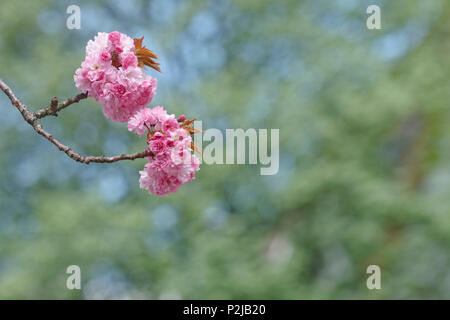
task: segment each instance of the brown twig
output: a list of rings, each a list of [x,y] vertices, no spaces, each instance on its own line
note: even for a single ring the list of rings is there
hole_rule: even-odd
[[[78,95],[74,98],[69,99],[59,104],[57,98],[53,98],[51,104],[47,107],[35,112],[30,111],[27,106],[20,101],[6,84],[0,78],[0,88],[9,98],[13,106],[17,108],[22,115],[25,121],[29,123],[38,134],[39,134],[55,145],[58,149],[66,153],[69,157],[78,162],[88,164],[92,162],[99,163],[110,163],[125,160],[134,160],[140,158],[144,158],[151,155],[151,151],[147,150],[131,154],[124,154],[110,157],[104,156],[83,156],[73,150],[60,142],[49,133],[43,129],[38,120],[39,119],[50,115],[57,116],[57,112],[87,97],[87,93],[83,93]]]
[[[34,113],[37,119],[39,119],[50,115],[55,116],[57,116],[57,112],[58,112],[74,103],[77,103],[82,100],[87,98],[89,94],[85,93],[81,93],[74,97],[75,98],[70,98],[63,102],[59,104],[58,105],[58,100],[55,96],[52,100],[50,105],[49,106],[39,110]]]

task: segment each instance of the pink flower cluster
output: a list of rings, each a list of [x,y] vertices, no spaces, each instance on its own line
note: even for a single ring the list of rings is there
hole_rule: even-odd
[[[147,158],[149,161],[140,173],[140,188],[148,190],[150,194],[154,194],[162,196],[176,192],[180,186],[191,181],[195,176],[195,171],[199,170],[199,161],[195,155],[191,153],[191,146],[192,140],[189,132],[179,125],[186,119],[183,115],[176,119],[174,115],[169,115],[163,107],[158,106],[152,109],[148,108],[144,108],[137,112],[128,122],[128,130],[136,132],[140,137],[147,131],[147,139],[148,147],[152,154]]]
[[[138,66],[138,59],[135,54],[135,47],[134,40],[126,35],[116,31],[109,33],[98,33],[94,40],[90,40],[86,47],[86,57],[79,68],[76,71],[74,78],[76,86],[81,91],[86,92],[99,103],[103,105],[103,111],[106,117],[111,120],[121,122],[126,122],[133,114],[146,106],[153,99],[157,86],[157,80],[143,72],[142,68]]]
[[[86,58],[76,72],[74,78],[76,87],[103,105],[103,111],[106,117],[114,121],[123,122],[128,121],[128,129],[135,132],[140,136],[147,132],[147,143],[151,156],[147,157],[149,162],[140,173],[140,188],[147,189],[150,194],[163,196],[177,191],[180,186],[191,181],[195,176],[195,171],[199,170],[199,160],[191,151],[193,146],[190,134],[194,132],[191,126],[193,121],[187,121],[185,116],[180,116],[177,120],[173,114],[169,115],[163,107],[159,106],[152,109],[145,107],[154,97],[157,86],[157,80],[143,72],[142,68],[149,66],[160,72],[159,63],[153,61],[158,58],[153,52],[142,45],[143,37],[139,39],[133,39],[122,33],[116,31],[109,33],[98,33],[94,40],[90,40],[86,47]]]

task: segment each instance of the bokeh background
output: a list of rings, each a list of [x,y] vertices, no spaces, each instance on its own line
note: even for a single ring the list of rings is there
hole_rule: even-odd
[[[189,1],[162,0],[142,1],[48,1],[1,0],[0,5],[0,76],[33,111],[47,105],[53,95],[63,99],[79,94],[73,83],[73,73],[83,60],[85,44],[99,32],[121,31],[133,37],[145,36],[145,44],[159,55],[164,74],[147,71],[158,78],[159,88],[151,106],[164,105],[170,112],[203,119],[203,128],[280,128],[280,170],[276,176],[259,176],[259,165],[203,165],[195,180],[167,197],[152,196],[138,188],[139,171],[146,161],[83,165],[73,161],[32,130],[2,92],[0,96],[0,299],[38,299],[335,299],[450,298],[450,59],[450,1],[438,0],[381,0]],[[146,142],[126,130],[126,125],[106,120],[96,102],[89,98],[42,122],[47,130],[82,154],[109,155],[140,151]],[[366,9],[371,3],[381,6],[382,30],[366,29]],[[82,290],[66,289],[66,267],[73,264],[81,266]],[[380,265],[382,290],[366,289],[366,267],[372,264]],[[66,7],[72,3],[81,7],[81,30],[66,29]]]

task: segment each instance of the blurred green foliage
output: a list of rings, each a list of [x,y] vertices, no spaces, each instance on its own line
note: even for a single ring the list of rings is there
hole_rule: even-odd
[[[4,95],[0,95],[0,298],[77,299],[131,298],[260,299],[450,298],[450,141],[449,113],[450,89],[450,2],[441,0],[358,1],[354,0],[218,1],[60,1],[2,0],[0,4],[0,75],[26,104],[35,109],[46,106],[55,94],[62,99],[77,94],[72,75],[83,59],[85,43],[98,32],[118,30],[136,38],[145,35],[145,43],[160,56],[164,74],[156,74],[160,85],[152,106],[163,105],[171,112],[203,119],[203,128],[280,128],[280,172],[274,176],[260,176],[258,165],[203,165],[195,180],[181,188],[178,193],[162,198],[149,195],[138,188],[138,177],[145,160],[107,164],[79,165],[34,133]],[[127,131],[125,125],[105,120],[99,105],[90,98],[63,111],[58,118],[43,119],[43,125],[58,138],[83,154],[117,154],[141,150],[146,142]],[[67,290],[65,269],[73,263],[82,267],[82,290]],[[382,14],[382,30],[366,29],[367,5],[379,4]],[[66,6],[77,3],[81,9],[81,30],[66,29]],[[382,290],[368,290],[366,269],[371,263],[381,266]]]

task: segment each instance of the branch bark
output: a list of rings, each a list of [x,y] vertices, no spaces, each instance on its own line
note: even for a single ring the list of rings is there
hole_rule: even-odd
[[[47,107],[39,110],[35,112],[34,113],[37,119],[39,119],[50,115],[55,116],[57,116],[57,112],[58,112],[74,103],[77,103],[82,100],[87,98],[89,94],[85,93],[81,93],[74,97],[75,98],[70,98],[63,102],[59,104],[58,105],[58,100],[55,96],[52,100],[51,104]]]
[[[62,103],[58,103],[58,99],[54,97],[51,103],[48,107],[41,109],[35,112],[30,111],[27,106],[20,101],[9,87],[0,78],[0,88],[10,100],[13,106],[17,108],[26,122],[30,124],[37,133],[42,136],[57,147],[61,151],[62,151],[75,161],[87,164],[92,163],[110,163],[125,160],[134,160],[140,158],[144,158],[151,155],[151,151],[147,150],[131,154],[124,154],[110,157],[104,156],[84,156],[76,152],[69,147],[63,144],[42,128],[42,127],[38,120],[47,116],[57,116],[57,112],[58,112],[74,103],[77,103],[82,100],[87,98],[87,93],[82,93],[73,98],[68,99]]]

